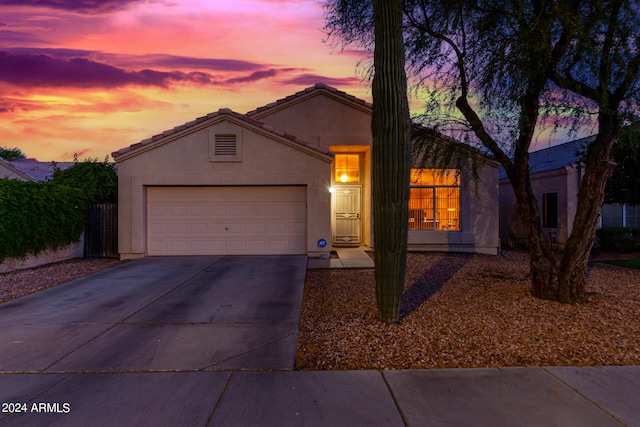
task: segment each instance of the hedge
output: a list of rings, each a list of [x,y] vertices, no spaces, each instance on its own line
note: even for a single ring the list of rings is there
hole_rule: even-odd
[[[84,228],[87,209],[91,203],[117,202],[117,176],[114,165],[89,159],[83,162],[79,162],[64,171],[59,170],[55,172],[51,181],[42,183],[20,181],[16,180],[0,179],[0,264],[6,258],[23,258],[30,254],[35,255],[47,249],[55,250],[79,240]]]
[[[30,254],[36,255],[47,248],[54,250],[79,240],[84,228],[85,214],[88,205],[87,200],[80,189],[72,188],[52,183],[41,183],[2,179],[0,183],[0,248],[0,263],[7,257],[16,258],[23,258]]]
[[[616,252],[633,252],[640,251],[640,228],[607,227],[596,230],[596,235],[601,249]]]

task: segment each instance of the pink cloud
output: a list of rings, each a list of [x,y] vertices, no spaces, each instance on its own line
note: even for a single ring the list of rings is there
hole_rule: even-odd
[[[201,85],[209,85],[232,84],[259,80],[276,76],[281,70],[272,69],[255,71],[248,76],[223,79],[218,78],[208,73],[196,71],[185,72],[181,71],[161,71],[150,69],[143,69],[139,71],[131,71],[81,57],[57,58],[47,54],[19,54],[0,50],[0,80],[19,87],[67,87],[90,88],[110,88],[130,85],[141,86],[152,86],[164,88],[173,83],[189,83]],[[146,59],[156,60],[165,65],[170,64],[174,65],[189,64],[222,69],[229,68],[233,71],[260,66],[258,64],[242,61],[176,57],[160,55]]]
[[[183,83],[201,85],[231,85],[239,83],[245,83],[272,78],[283,73],[290,73],[303,70],[296,68],[263,68],[264,65],[254,62],[229,59],[190,57],[158,54],[140,55],[120,55],[76,49],[59,49],[17,48],[10,51],[0,51],[0,80],[15,86],[28,88],[45,87],[108,88],[127,86],[150,86],[166,88],[175,83]],[[152,67],[135,71],[92,59],[100,58],[111,63],[126,63],[140,67]],[[226,75],[216,76],[204,71],[181,71],[172,67],[191,67],[226,73]],[[229,73],[235,74],[242,71],[251,71],[249,75],[229,77]],[[169,69],[162,72],[156,68]],[[306,78],[303,74],[301,82],[292,83],[301,83]]]
[[[97,14],[110,12],[125,9],[136,4],[143,3],[145,0],[2,0],[1,4],[5,6],[40,7],[91,14]]]

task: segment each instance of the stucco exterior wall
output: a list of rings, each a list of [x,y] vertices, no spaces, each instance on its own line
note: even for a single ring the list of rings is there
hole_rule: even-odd
[[[346,100],[339,96],[334,95],[329,91],[319,91],[278,107],[271,108],[255,115],[255,118],[276,128],[284,130],[304,139],[315,143],[336,153],[357,153],[361,155],[362,214],[362,246],[373,247],[373,235],[371,183],[371,146],[372,142],[371,125],[371,109],[364,105]],[[336,185],[332,173],[332,179],[331,186]]]
[[[326,148],[330,146],[342,145],[346,146],[353,145],[370,146],[372,141],[371,128],[371,110],[363,105],[352,104],[338,98],[334,98],[330,93],[320,92],[281,106],[282,108],[274,108],[255,115],[257,119],[297,136]]]
[[[426,231],[410,230],[408,234],[408,250],[418,251],[474,252],[494,255],[498,254],[500,245],[499,232],[499,222],[496,214],[499,203],[499,196],[497,166],[488,162],[482,164],[478,171],[478,180],[477,185],[463,173],[461,179],[461,195],[460,230]]]
[[[257,113],[253,116],[259,120],[314,142],[337,153],[360,152],[364,163],[364,167],[361,183],[363,187],[363,209],[362,213],[363,227],[363,245],[374,248],[371,170],[372,166],[371,149],[372,142],[371,123],[372,115],[370,107],[338,97],[329,92],[320,91],[312,95],[304,97]],[[476,195],[474,183],[469,183],[461,188],[461,231],[409,231],[408,240],[408,249],[416,251],[452,251],[497,254],[499,247],[499,223],[497,219],[499,199],[497,165],[486,161],[479,172],[480,181]]]
[[[179,135],[138,155],[118,161],[119,175],[119,251],[123,259],[139,257],[146,255],[146,187],[151,186],[240,186],[305,185],[307,190],[307,252],[313,256],[331,248],[317,248],[317,239],[324,238],[330,242],[330,159],[301,148],[294,142],[278,138],[264,130],[245,126],[238,122],[224,120]],[[209,160],[210,141],[216,133],[228,133],[234,131],[241,139],[241,161],[221,162]]]
[[[542,215],[542,201],[544,193],[558,193],[558,228],[544,229],[549,239],[555,235],[554,244],[563,245],[565,244],[571,232],[577,207],[577,196],[579,189],[581,177],[581,171],[579,167],[568,166],[565,168],[537,173],[531,176],[532,188],[538,200],[540,210]],[[514,192],[508,179],[502,179],[500,183],[500,238],[505,245],[514,236],[520,244],[524,244],[524,228],[518,213]]]
[[[574,167],[567,168],[567,199],[566,212],[567,218],[564,244],[566,242],[573,228],[573,225],[577,208],[578,194],[582,177],[583,169],[578,165]]]

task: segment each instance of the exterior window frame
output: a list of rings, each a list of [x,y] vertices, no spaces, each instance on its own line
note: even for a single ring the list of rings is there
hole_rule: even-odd
[[[410,189],[430,189],[433,202],[432,213],[432,228],[422,228],[412,229],[409,224],[409,232],[432,232],[436,231],[453,232],[462,232],[462,226],[461,214],[462,210],[462,185],[459,179],[459,173],[458,175],[458,185],[436,185],[410,184]],[[458,191],[458,214],[455,220],[457,221],[456,228],[438,229],[437,225],[439,220],[437,215],[438,207],[438,189],[453,189]],[[423,221],[427,222],[429,221],[426,217]],[[411,196],[409,196],[409,201],[411,201]],[[421,221],[419,217],[417,221]]]
[[[358,152],[340,152],[335,154],[332,171],[332,179],[334,183],[339,185],[343,184],[347,185],[358,184],[362,182],[362,160],[363,156]],[[345,168],[345,173],[348,178],[350,170],[356,170],[357,174],[357,180],[348,180],[344,182],[339,179],[337,175],[339,168],[338,170],[337,164],[338,156],[352,156],[357,157],[357,163],[356,161],[357,168]],[[348,162],[347,158],[344,160]]]

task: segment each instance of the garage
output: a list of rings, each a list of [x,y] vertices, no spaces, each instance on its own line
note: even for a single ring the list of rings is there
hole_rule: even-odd
[[[334,156],[332,152],[316,144],[310,143],[227,109],[222,109],[112,153],[118,168],[118,249],[121,259],[134,259],[146,256],[203,255],[282,255],[298,254],[312,256],[324,255],[331,249],[322,243],[331,240],[331,166]]]
[[[306,254],[307,214],[307,186],[148,186],[147,191],[147,256],[178,255],[221,255]]]

